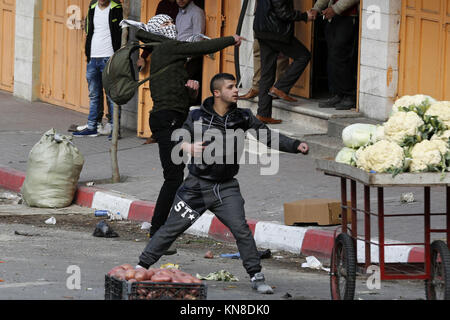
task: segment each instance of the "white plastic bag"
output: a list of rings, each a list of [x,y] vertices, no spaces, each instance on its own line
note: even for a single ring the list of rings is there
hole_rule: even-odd
[[[31,207],[54,208],[61,208],[71,205],[77,186],[78,181],[84,162],[84,158],[72,142],[72,137],[65,136],[57,134],[55,129],[51,129],[43,135],[39,142],[35,144],[30,152],[27,166],[26,177],[21,190],[24,202]]]
[[[313,256],[308,256],[310,257],[306,257],[306,262],[302,264],[302,268],[309,268],[319,270],[323,270],[328,272],[331,270],[328,268],[323,267],[322,263],[315,257]]]

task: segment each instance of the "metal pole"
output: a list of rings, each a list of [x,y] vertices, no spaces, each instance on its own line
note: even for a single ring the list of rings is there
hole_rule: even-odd
[[[351,180],[351,203],[352,211],[351,209],[352,215],[352,223],[351,221],[352,229],[352,235],[354,243],[355,250],[356,256],[357,254],[357,239],[358,235],[357,228],[357,193],[356,182],[355,180]]]
[[[381,279],[383,279],[383,277],[385,273],[385,248],[384,244],[385,240],[384,227],[384,191],[383,187],[378,187],[378,217],[379,239],[379,263]]]
[[[370,187],[365,185],[364,187],[364,191],[365,213],[365,267],[368,268],[371,264],[371,242],[370,244],[371,236],[371,216],[370,212],[371,208],[370,203]]]
[[[342,231],[343,233],[347,233],[347,214],[348,210],[347,205],[347,183],[346,178],[341,178],[341,206],[342,210],[341,213],[342,227]]]
[[[447,186],[446,189],[446,217],[447,241],[447,245],[450,249],[450,186]]]
[[[113,127],[111,144],[110,153],[111,157],[112,175],[112,182],[116,183],[120,182],[120,176],[117,156],[118,146],[118,137],[120,124],[119,119],[120,106],[114,103],[113,108]],[[129,0],[123,0],[123,19],[128,19],[129,13]],[[126,45],[128,40],[128,28],[124,28],[122,31],[121,45],[122,47]]]
[[[431,225],[430,218],[431,209],[430,200],[430,187],[428,186],[424,188],[424,222],[425,236],[424,234],[425,240],[425,262],[425,272],[428,277],[431,273],[431,265],[430,242],[430,229]]]

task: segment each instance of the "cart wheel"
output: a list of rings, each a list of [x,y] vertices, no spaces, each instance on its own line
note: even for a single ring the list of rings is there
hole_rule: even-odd
[[[333,300],[353,300],[354,298],[356,277],[356,258],[353,240],[349,235],[342,233],[336,238],[331,259],[330,282],[331,295]]]
[[[445,242],[439,240],[435,241],[431,244],[431,270],[430,279],[425,281],[425,285],[426,295],[427,300],[450,300],[450,251]]]

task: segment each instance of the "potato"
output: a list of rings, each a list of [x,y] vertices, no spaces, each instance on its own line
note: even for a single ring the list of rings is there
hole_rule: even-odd
[[[160,274],[156,274],[152,276],[151,281],[156,282],[170,282],[172,281],[172,277],[169,275]]]
[[[120,270],[124,270],[121,266],[117,266],[113,268],[108,272],[109,277],[110,276],[113,276],[116,272]]]
[[[126,270],[125,275],[125,279],[128,280],[133,279],[135,276],[136,271],[132,269],[128,269],[130,270]]]
[[[147,280],[147,271],[145,270],[139,270],[135,272],[135,277],[136,281],[140,282],[146,280]]]
[[[150,280],[153,275],[155,274],[155,270],[154,269],[150,269],[146,271],[146,280]]]
[[[122,270],[118,270],[115,274],[114,277],[120,280],[125,280],[126,278],[126,270],[120,269]]]
[[[134,267],[130,264],[122,264],[124,265],[119,266],[126,270],[134,269]]]

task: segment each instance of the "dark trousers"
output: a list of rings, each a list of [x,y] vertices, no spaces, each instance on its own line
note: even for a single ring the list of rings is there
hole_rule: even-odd
[[[325,29],[325,33],[328,49],[328,74],[330,86],[330,92],[336,94],[356,97],[357,71],[358,32],[359,28],[359,22],[357,17],[345,16],[336,15],[330,23],[326,23]]]
[[[257,114],[263,117],[272,117],[272,98],[269,94],[269,90],[273,86],[287,94],[295,84],[302,74],[311,59],[311,55],[308,49],[296,38],[292,37],[291,43],[287,43],[270,40],[258,39],[260,45],[261,63],[261,77],[259,85],[259,98]],[[294,60],[274,85],[276,76],[277,60],[280,52],[285,56]]]
[[[256,273],[261,271],[260,259],[254,238],[245,218],[244,201],[240,192],[238,181],[235,179],[222,183],[218,183],[197,178],[191,175],[189,175],[179,189],[177,193],[169,216],[166,222],[150,240],[140,257],[141,264],[150,266],[157,262],[159,259],[175,240],[181,234],[186,230],[207,210],[213,212],[222,223],[229,228],[234,237],[243,262],[243,266],[251,277]]]
[[[177,190],[182,183],[184,178],[184,173],[185,163],[174,164],[171,157],[172,149],[178,143],[171,140],[171,136],[174,130],[181,128],[186,119],[186,115],[174,111],[166,110],[162,110],[151,114],[149,122],[152,132],[152,136],[158,143],[160,160],[163,170],[164,181],[159,194],[155,207],[151,223],[150,234],[153,236],[166,221]]]

